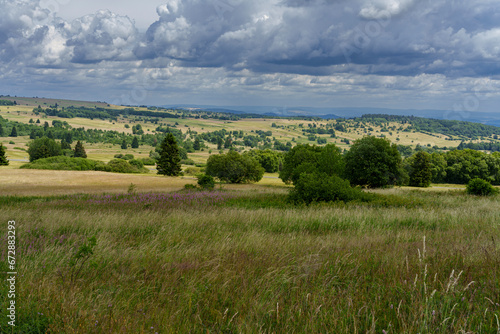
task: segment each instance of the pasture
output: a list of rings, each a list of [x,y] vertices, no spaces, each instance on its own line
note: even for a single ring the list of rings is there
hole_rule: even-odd
[[[371,203],[334,203],[295,207],[286,201],[287,187],[278,179],[268,177],[253,185],[225,185],[211,193],[184,191],[182,186],[196,180],[145,175],[127,175],[92,172],[67,172],[1,169],[0,221],[15,220],[17,237],[18,305],[18,333],[205,333],[495,333],[499,331],[500,301],[499,279],[500,271],[500,201],[494,197],[481,198],[465,195],[462,188],[434,187],[429,191],[401,188],[378,190],[387,200]],[[6,271],[6,234],[2,233],[2,271]],[[6,285],[1,285],[2,309],[6,308]],[[136,192],[126,193],[130,183],[136,184]],[[93,249],[82,257],[77,252],[82,249]],[[3,319],[1,333],[9,333]]]

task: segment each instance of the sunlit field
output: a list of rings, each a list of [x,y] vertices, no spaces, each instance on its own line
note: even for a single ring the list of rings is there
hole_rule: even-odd
[[[264,184],[225,186],[212,192],[187,192],[181,186],[195,180],[138,175],[124,175],[74,172],[37,175],[48,171],[25,171],[33,180],[46,178],[53,188],[22,182],[31,178],[14,174],[10,182],[3,176],[0,218],[4,222],[15,219],[17,224],[18,322],[15,333],[420,333],[495,333],[499,330],[500,298],[498,286],[500,271],[500,203],[497,197],[479,198],[465,195],[463,190],[435,189],[431,191],[398,188],[376,191],[387,198],[382,202],[294,206],[286,202],[287,187],[278,183],[279,179],[263,178]],[[8,191],[33,197],[7,197]],[[137,190],[127,193],[129,183],[137,184]],[[6,247],[0,253],[5,267]],[[8,331],[2,321],[2,333]]]

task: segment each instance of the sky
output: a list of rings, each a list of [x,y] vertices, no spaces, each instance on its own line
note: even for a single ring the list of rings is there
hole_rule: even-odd
[[[190,104],[227,106],[274,106],[278,108],[290,108],[294,106],[325,107],[363,107],[447,110],[466,119],[475,112],[497,112],[500,98],[500,3],[496,0],[152,0],[132,1],[90,0],[0,0],[0,94],[77,99],[132,105],[167,105]]]

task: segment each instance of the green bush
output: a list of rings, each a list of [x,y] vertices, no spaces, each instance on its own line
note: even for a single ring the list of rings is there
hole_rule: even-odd
[[[186,165],[195,165],[195,162],[191,159],[182,159],[180,162],[181,164]]]
[[[129,163],[133,166],[134,166],[139,169],[142,169],[144,167],[144,163],[140,160],[136,159],[132,159],[128,161],[130,162]]]
[[[65,156],[54,156],[56,157],[43,158],[27,164],[22,165],[20,168],[27,169],[33,169],[56,170],[73,170],[82,171],[95,170],[97,166],[104,166],[104,163],[97,161],[84,158],[76,158]]]
[[[469,182],[466,187],[466,191],[468,194],[475,195],[484,196],[493,195],[498,193],[498,189],[494,188],[489,182],[479,178],[475,178],[470,181]]]
[[[140,161],[144,164],[142,165],[150,166],[154,166],[156,164],[156,160],[151,158],[141,158]]]
[[[105,165],[100,165],[96,166],[96,170],[101,171],[120,173],[145,173],[150,172],[146,169],[142,168],[138,168],[138,167],[131,164],[126,160],[120,159],[113,159]]]
[[[29,145],[28,151],[30,163],[36,160],[55,156],[59,156],[63,154],[62,152],[61,145],[54,140],[47,137],[44,137],[33,140]]]
[[[247,155],[242,155],[235,151],[229,151],[227,154],[213,155],[209,157],[206,166],[206,174],[216,177],[220,180],[232,183],[257,182],[261,180],[264,174],[264,170],[257,160]]]
[[[203,189],[210,190],[214,189],[215,185],[215,182],[213,177],[209,175],[203,174],[198,176],[197,175],[198,181],[198,185]]]
[[[185,175],[195,176],[201,172],[201,168],[195,167],[188,167],[183,171]]]
[[[342,201],[346,202],[356,200],[364,200],[368,197],[358,188],[352,188],[348,180],[345,180],[335,175],[330,176],[325,173],[313,172],[315,173],[302,174],[294,184],[294,189],[290,190],[289,199],[295,203],[304,203],[309,204],[315,202],[321,202]]]

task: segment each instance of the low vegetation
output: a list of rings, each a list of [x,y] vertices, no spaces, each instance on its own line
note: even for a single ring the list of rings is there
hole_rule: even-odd
[[[22,165],[20,168],[25,169],[59,170],[88,171],[94,170],[95,171],[101,171],[119,173],[149,173],[140,160],[132,159],[133,160],[113,159],[106,164],[102,162],[84,158],[78,158],[63,156],[55,156],[53,157],[38,159],[30,163]]]
[[[60,197],[0,197],[0,219],[6,221],[16,217],[18,240],[18,333],[117,333],[121,332],[148,333],[190,332],[279,333],[307,332],[354,333],[456,333],[460,332],[495,333],[499,330],[498,279],[500,275],[497,218],[500,207],[497,198],[469,196],[462,192],[436,192],[394,189],[379,191],[379,195],[389,199],[384,203],[338,203],[297,206],[287,202],[285,193],[261,189],[258,193],[218,191],[207,192],[145,193],[64,196]],[[2,249],[0,266],[6,271],[6,249]],[[7,285],[1,285],[0,294],[6,295]],[[7,299],[1,299],[1,307],[5,310]],[[0,331],[8,332],[2,321]]]

